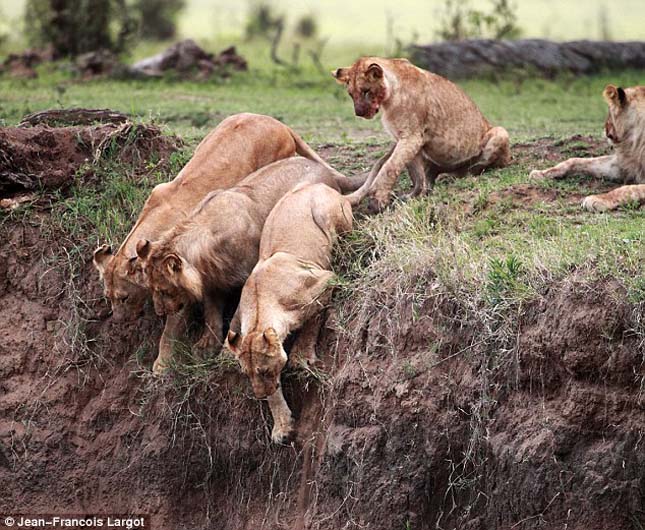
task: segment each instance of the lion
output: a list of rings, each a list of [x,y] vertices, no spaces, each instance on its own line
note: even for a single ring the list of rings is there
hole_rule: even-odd
[[[150,295],[136,251],[136,244],[140,239],[156,240],[166,231],[188,216],[195,206],[212,190],[231,188],[256,170],[273,162],[299,154],[320,164],[327,165],[292,129],[271,117],[247,113],[242,113],[226,118],[200,143],[191,159],[173,181],[155,186],[135,224],[117,252],[113,254],[109,245],[102,245],[94,253],[93,261],[104,284],[104,291],[112,306],[113,318],[117,321],[134,319],[142,314],[144,306]],[[183,315],[173,314],[167,320],[160,344],[161,358],[168,356],[174,340],[183,334],[186,322]],[[152,369],[157,373],[163,371],[157,362]]]
[[[268,217],[261,236],[259,260],[243,287],[240,303],[232,327],[241,331],[229,330],[225,345],[239,361],[242,371],[249,377],[256,399],[267,399],[274,419],[272,441],[283,444],[291,437],[293,430],[293,418],[280,387],[280,375],[288,359],[283,344],[285,339],[292,331],[303,328],[292,351],[299,351],[298,343],[306,342],[303,361],[308,365],[316,364],[315,345],[317,335],[316,316],[324,307],[330,293],[329,284],[334,275],[331,269],[331,250],[338,236],[352,230],[352,210],[349,201],[335,190],[321,183],[300,185],[281,199]]]
[[[571,158],[549,169],[531,171],[529,178],[534,179],[552,178],[557,179],[576,174],[585,174],[593,177],[604,178],[626,184],[607,193],[587,196],[582,202],[582,207],[587,210],[599,212],[613,210],[623,205],[634,203],[640,205],[645,204],[645,86],[622,88],[610,84],[605,87],[603,96],[608,106],[608,115],[605,125],[605,135],[615,151],[611,155],[592,158]]]
[[[229,294],[243,285],[257,261],[261,231],[267,216],[281,197],[301,182],[323,182],[344,191],[354,191],[364,182],[364,178],[345,178],[321,164],[307,159],[296,157],[275,162],[256,171],[233,188],[211,192],[190,215],[155,242],[143,239],[137,243],[136,251],[142,263],[147,285],[152,292],[155,311],[159,315],[172,315],[195,303],[203,303],[205,326],[201,337],[193,347],[197,350],[209,350],[221,346],[223,335],[223,307]],[[157,363],[160,367],[167,365],[168,351],[160,352]]]
[[[369,208],[373,211],[380,211],[389,203],[393,187],[402,169],[407,168],[413,183],[412,197],[427,193],[432,187],[437,176],[442,173],[469,173],[478,174],[491,167],[504,167],[510,163],[509,135],[504,128],[491,126],[474,102],[454,83],[438,75],[418,68],[405,59],[386,59],[378,57],[361,57],[351,67],[339,68],[331,73],[338,83],[345,85],[354,103],[355,115],[371,120],[380,110],[384,128],[396,142],[389,152],[376,163],[363,187],[349,197],[351,204],[356,205],[367,195],[373,197]]]

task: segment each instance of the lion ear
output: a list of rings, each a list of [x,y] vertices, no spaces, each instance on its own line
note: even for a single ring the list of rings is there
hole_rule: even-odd
[[[107,244],[103,244],[94,251],[93,256],[93,263],[95,267],[98,271],[101,276],[103,275],[106,267],[113,257],[111,247]]]
[[[239,355],[239,347],[241,335],[232,330],[229,330],[227,336],[225,343],[225,347],[227,347],[237,358]]]
[[[624,106],[627,100],[626,94],[623,88],[611,84],[606,86],[604,90],[603,95],[605,99],[608,103],[612,102],[617,105]]]
[[[374,81],[379,80],[383,78],[384,73],[382,67],[376,63],[371,63],[367,69],[366,73],[367,77]]]
[[[331,74],[336,80],[340,84],[347,84],[349,80],[349,68],[343,67],[344,68],[339,68],[335,70],[332,70]]]
[[[138,255],[137,257],[136,255],[129,258],[127,264],[127,271],[129,275],[132,275],[136,273],[137,269],[137,263]]]
[[[182,268],[182,263],[181,258],[175,254],[170,254],[164,258],[163,263],[167,268],[167,269],[170,274],[174,274],[180,272]]]
[[[270,346],[274,346],[280,343],[277,333],[274,328],[270,327],[266,329],[265,329],[263,333],[263,336],[265,340]]]
[[[150,252],[150,241],[146,239],[142,239],[137,242],[136,249],[137,256],[142,259],[146,259]]]

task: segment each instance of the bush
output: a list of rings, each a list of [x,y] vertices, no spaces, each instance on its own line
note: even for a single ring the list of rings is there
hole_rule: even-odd
[[[131,11],[127,6],[125,0],[27,0],[25,12],[25,22],[27,37],[30,44],[34,46],[53,45],[55,57],[73,56],[101,49],[106,49],[119,53],[124,51],[137,25]]]
[[[469,6],[467,0],[445,0],[438,36],[443,40],[456,41],[472,38],[512,39],[520,36],[521,32],[517,24],[516,6],[509,0],[491,0],[490,12],[474,9]]]
[[[165,40],[173,38],[176,33],[176,20],[178,15],[185,6],[185,0],[137,0],[134,5],[139,21],[139,35],[142,39],[155,40]]]
[[[272,34],[277,31],[281,31],[284,26],[284,16],[276,14],[270,4],[263,2],[252,2],[246,25],[245,32],[247,39],[252,39],[258,37],[263,37],[270,38]]]

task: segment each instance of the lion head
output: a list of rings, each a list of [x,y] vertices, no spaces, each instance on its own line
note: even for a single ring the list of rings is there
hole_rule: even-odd
[[[337,82],[346,86],[349,94],[353,98],[355,113],[357,116],[369,119],[373,118],[378,112],[382,103],[387,99],[388,93],[383,67],[369,58],[361,58],[350,67],[339,68],[332,72],[332,76],[336,79]]]
[[[268,328],[261,332],[254,331],[244,336],[233,331],[229,331],[225,345],[235,356],[240,364],[242,370],[249,378],[256,398],[263,399],[274,394],[280,385],[280,375],[288,359],[281,342],[274,328]]]
[[[636,138],[645,138],[645,87],[637,87],[625,88],[607,85],[603,92],[603,96],[608,105],[608,115],[605,125],[605,133],[610,143],[616,145],[628,141],[632,141]]]
[[[175,253],[167,251],[162,244],[152,243],[147,240],[139,240],[136,248],[137,254],[142,263],[145,280],[152,293],[154,308],[157,315],[162,316],[179,312],[188,305],[202,300],[202,285],[201,278],[196,269],[183,258]]]
[[[103,281],[105,295],[110,301],[114,320],[119,321],[133,320],[143,313],[145,303],[148,297],[148,290],[143,286],[144,282],[142,268],[137,256],[127,258],[120,255],[113,255],[110,245],[103,245],[96,249],[93,255],[93,263]]]

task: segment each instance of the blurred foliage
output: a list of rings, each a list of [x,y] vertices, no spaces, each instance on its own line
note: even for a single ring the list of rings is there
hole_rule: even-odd
[[[472,38],[513,39],[520,37],[521,31],[517,24],[517,6],[509,0],[491,0],[490,11],[471,8],[468,0],[445,0],[439,29],[437,33],[440,39],[450,41],[457,41]]]
[[[131,8],[127,6],[125,0],[27,0],[24,18],[27,38],[30,45],[35,46],[52,45],[56,57],[74,56],[99,49],[106,49],[119,53],[125,50],[134,34],[136,27],[136,19]]]
[[[245,34],[247,39],[252,39],[258,37],[271,37],[274,32],[284,29],[285,17],[276,13],[273,7],[269,3],[260,1],[255,1],[251,3],[245,29]]]
[[[185,0],[136,0],[133,7],[139,20],[139,37],[145,40],[167,40],[176,36],[176,23],[179,15],[186,5]]]
[[[317,23],[315,19],[312,15],[303,15],[296,23],[295,30],[295,34],[299,37],[303,39],[308,39],[312,38],[316,36],[318,32],[318,28]]]

